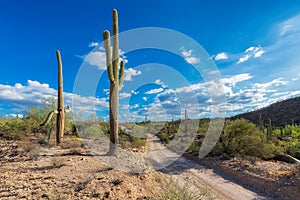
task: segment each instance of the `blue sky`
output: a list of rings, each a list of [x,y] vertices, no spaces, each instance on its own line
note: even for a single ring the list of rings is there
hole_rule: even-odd
[[[153,120],[180,118],[183,109],[187,109],[190,117],[210,117],[214,105],[228,116],[262,107],[282,99],[300,95],[300,52],[298,47],[300,43],[300,1],[272,0],[237,1],[239,0],[186,1],[132,0],[126,2],[121,0],[109,1],[81,1],[53,0],[49,1],[19,0],[1,1],[0,12],[0,58],[1,69],[0,78],[0,116],[22,114],[31,106],[40,106],[42,98],[56,95],[57,83],[57,67],[55,50],[61,50],[63,62],[65,99],[67,104],[73,104],[74,111],[96,112],[97,116],[107,120],[108,97],[107,92],[109,86],[105,69],[104,51],[101,47],[103,30],[107,29],[111,30],[111,11],[115,8],[119,10],[119,32],[129,32],[144,27],[158,27],[184,34],[205,49],[199,51],[187,41],[178,40],[174,37],[164,37],[159,34],[150,36],[170,46],[171,52],[164,49],[155,49],[143,48],[128,52],[126,45],[136,44],[137,38],[131,37],[130,41],[120,41],[120,50],[123,58],[126,62],[126,69],[124,86],[120,92],[120,119],[126,121],[143,119],[146,114]],[[201,71],[208,64],[214,64],[219,71],[220,79],[207,81]],[[79,91],[76,83],[83,67],[88,66],[85,88]],[[226,97],[226,102],[215,102],[219,88]],[[140,35],[141,39],[146,35]]]

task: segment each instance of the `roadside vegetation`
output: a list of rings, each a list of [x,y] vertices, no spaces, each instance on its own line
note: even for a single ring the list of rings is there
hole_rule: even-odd
[[[251,156],[266,159],[270,159],[281,153],[285,153],[297,158],[300,159],[300,126],[295,124],[287,125],[283,127],[278,127],[271,125],[271,126],[267,124],[262,127],[244,119],[238,119],[234,120],[226,120],[222,133],[216,145],[210,153],[210,156],[223,156],[228,158],[238,156]],[[187,152],[197,156],[209,126],[210,120],[208,119],[200,119],[197,134]],[[179,123],[185,123],[179,120],[172,122],[166,122],[161,130],[157,134],[163,143],[168,144],[174,139],[179,129]],[[193,126],[194,120],[188,119],[188,126]]]
[[[30,107],[25,113],[23,118],[15,117],[17,118],[0,118],[0,138],[8,140],[22,140],[28,137],[33,136],[37,138],[39,143],[43,145],[55,145],[54,141],[56,128],[56,115],[54,115],[50,122],[44,126],[39,125],[44,122],[48,114],[57,107],[56,102],[54,98],[50,98],[42,100],[43,107]],[[67,142],[73,141],[75,146],[78,146],[80,138],[91,139],[103,136],[109,138],[110,131],[109,130],[109,123],[99,119],[92,115],[83,119],[75,116],[71,112],[65,114],[65,136],[74,138],[71,140],[67,140]],[[140,126],[133,124],[134,129],[132,134],[128,134],[123,130],[119,128],[119,140],[121,147],[126,149],[135,148],[144,148],[146,145],[146,138],[143,130]],[[64,141],[61,146],[65,145]]]

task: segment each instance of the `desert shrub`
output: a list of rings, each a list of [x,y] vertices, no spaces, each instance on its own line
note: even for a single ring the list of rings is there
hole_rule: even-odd
[[[202,191],[201,189],[198,190],[192,187],[192,184],[188,182],[181,184],[178,181],[171,177],[169,179],[162,181],[162,193],[158,195],[157,199],[160,200],[192,200],[207,199],[211,196],[210,192],[211,191],[207,188]]]
[[[146,146],[147,142],[147,138],[143,135],[137,136],[140,134],[129,134],[124,132],[120,130],[119,135],[119,141],[120,145],[124,148],[140,148]]]
[[[215,147],[213,152],[216,153],[216,152],[221,153],[225,153],[231,156],[252,156],[266,158],[272,157],[274,152],[274,147],[270,144],[266,143],[266,139],[264,134],[252,123],[244,119],[239,119],[232,121],[227,121],[225,125],[224,130],[219,140],[220,144]]]
[[[65,137],[65,138],[60,145],[62,148],[67,149],[77,149],[82,147],[83,146],[83,142],[79,139],[81,138],[76,137],[72,137],[68,138]]]
[[[7,118],[9,119],[1,119],[0,133],[0,137],[1,137],[8,140],[18,140],[22,139],[25,135],[24,136],[23,129],[24,123],[22,120],[18,119],[11,119]]]

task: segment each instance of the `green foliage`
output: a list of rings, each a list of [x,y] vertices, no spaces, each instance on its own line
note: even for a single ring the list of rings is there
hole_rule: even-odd
[[[238,119],[233,121],[227,120],[223,132],[220,137],[219,140],[210,153],[210,155],[215,156],[221,155],[234,156],[252,156],[267,159],[272,158],[275,154],[275,152],[281,151],[276,145],[271,142],[267,142],[266,135],[257,127],[252,123],[244,119]]]
[[[18,140],[23,138],[24,136],[23,132],[22,132],[24,128],[23,128],[25,124],[24,121],[20,120],[21,119],[17,119],[13,118],[15,119],[0,119],[0,137],[10,140]]]
[[[50,122],[45,126],[41,127],[40,125],[44,120],[47,116],[50,111],[56,108],[56,102],[53,97],[44,99],[42,101],[43,107],[30,107],[25,113],[25,117],[22,119],[16,119],[0,118],[0,137],[8,139],[21,139],[29,134],[36,133],[48,134],[52,132],[55,128],[56,116],[54,116]],[[72,124],[71,120],[70,112],[65,122],[67,125],[66,131],[71,132]]]
[[[230,155],[234,156],[238,155],[261,156],[261,151],[264,145],[264,140],[265,140],[261,131],[252,123],[246,120],[242,119],[237,119],[239,120],[231,121],[227,121],[224,129],[224,133],[222,134],[220,139],[222,142],[222,149],[224,149],[224,152]]]
[[[120,128],[119,132],[120,140],[120,145],[124,148],[138,148],[145,147],[147,143],[147,138],[142,127],[134,125],[132,129],[132,133],[126,133],[122,130]]]

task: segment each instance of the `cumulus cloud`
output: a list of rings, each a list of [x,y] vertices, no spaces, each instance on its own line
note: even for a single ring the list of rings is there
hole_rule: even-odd
[[[192,56],[193,50],[186,50],[182,47],[180,48],[181,50],[181,54],[185,59],[187,63],[192,64],[198,64],[200,62],[200,58],[198,58],[194,56]]]
[[[228,59],[228,55],[227,54],[223,52],[224,53],[221,53],[217,54],[214,58],[214,60],[224,60]]]
[[[91,52],[87,55],[83,56],[79,56],[83,58],[84,58],[85,62],[86,62],[91,65],[98,67],[98,69],[102,70],[106,70],[107,69],[106,62],[106,56],[105,49],[102,47],[100,47],[95,50]],[[129,61],[126,59],[125,52],[119,50],[119,54],[120,58],[119,61],[121,62],[122,60],[126,63]],[[91,43],[92,45],[96,45],[96,43]]]
[[[97,42],[90,42],[88,46],[89,47],[95,47],[99,45],[99,43]]]
[[[27,108],[30,106],[42,106],[42,99],[46,99],[51,97],[56,98],[57,94],[57,90],[50,87],[49,84],[43,83],[36,81],[28,80],[27,85],[23,85],[17,82],[15,85],[6,85],[0,84],[0,102],[9,104],[12,109],[17,108]],[[96,108],[107,108],[108,106],[107,98],[85,97],[75,94],[64,92],[65,100],[65,104],[68,105],[75,106],[77,110],[90,111],[94,110]]]
[[[265,89],[270,87],[273,86],[278,87],[276,86],[286,85],[290,82],[288,81],[283,80],[283,78],[278,78],[276,79],[275,79],[269,82],[263,83],[256,83],[254,84],[254,88],[259,89]]]
[[[158,89],[153,89],[146,92],[144,93],[147,94],[156,94],[161,92],[165,89],[161,88],[156,88]]]
[[[163,88],[166,88],[168,86],[166,85],[159,79],[158,78],[155,82],[155,84],[159,85]]]
[[[196,57],[188,57],[184,59],[187,61],[185,62],[188,62],[190,64],[196,64],[200,62],[200,59]]]
[[[261,46],[253,46],[249,47],[249,48],[245,50],[244,54],[240,57],[237,63],[239,64],[245,62],[251,58],[256,58],[261,57],[264,53],[265,52],[262,48]]]
[[[133,69],[134,68],[127,68],[129,69],[125,69],[124,74],[125,72],[124,76],[124,80],[127,81],[132,81],[132,77],[135,76],[141,75],[142,74],[141,71]]]
[[[141,98],[145,101],[147,101],[147,97],[145,97]]]
[[[181,54],[185,57],[190,57],[192,54],[192,50],[185,50],[183,48]]]
[[[100,48],[99,51],[95,51],[90,53],[85,57],[85,61],[91,65],[93,65],[97,67],[101,70],[105,70],[107,69],[106,64],[106,57],[105,50],[102,48]]]
[[[120,99],[122,99],[130,97],[132,95],[129,93],[124,92],[119,94]]]
[[[226,84],[228,84],[232,86],[235,86],[237,83],[245,81],[250,79],[253,77],[250,74],[246,73],[242,74],[240,74],[232,76],[228,78],[222,78],[221,81],[222,82]]]

